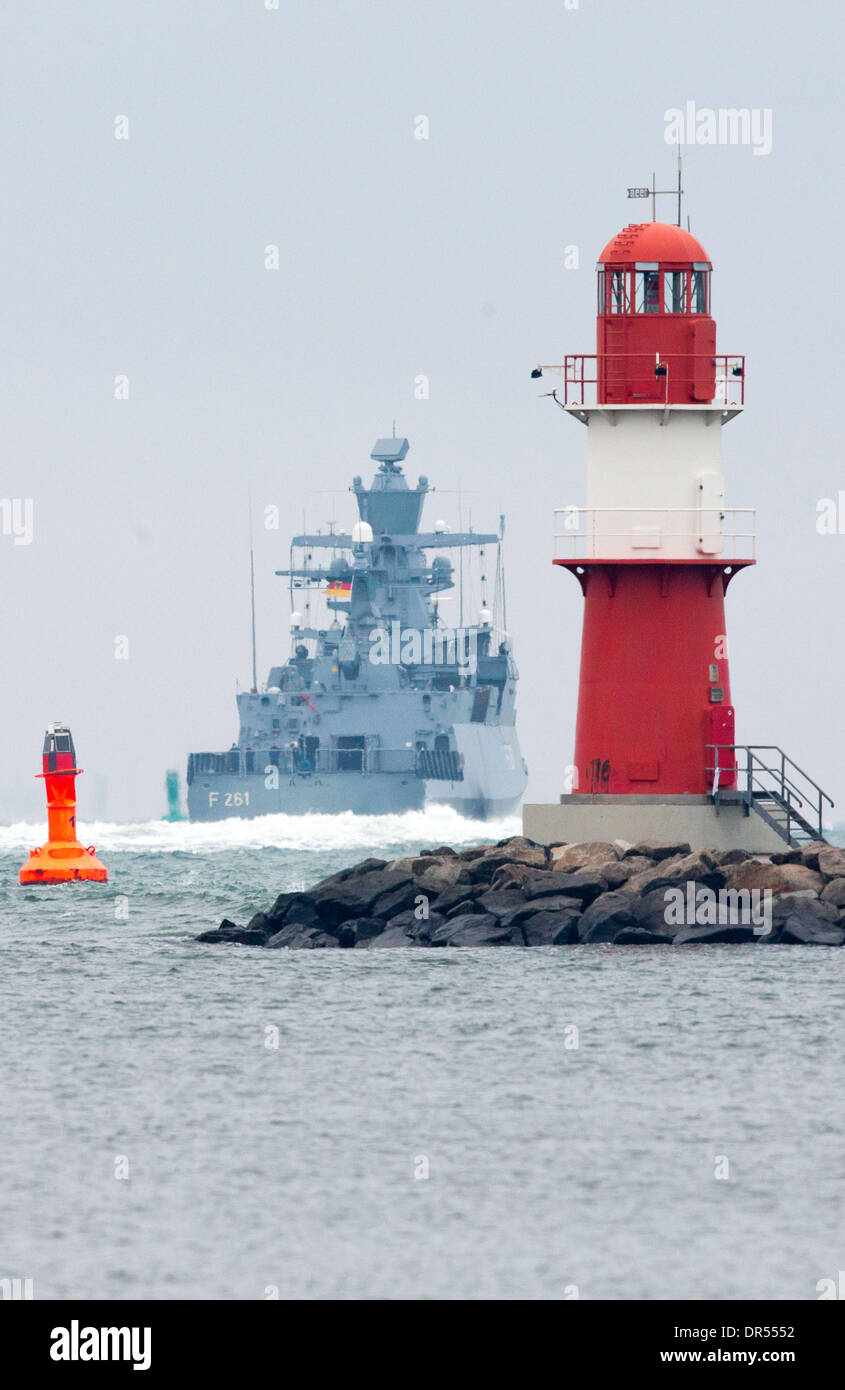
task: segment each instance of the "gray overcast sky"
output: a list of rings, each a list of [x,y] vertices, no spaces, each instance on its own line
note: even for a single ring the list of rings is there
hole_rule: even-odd
[[[556,798],[572,751],[582,600],[574,580],[551,566],[552,507],[584,501],[586,432],[543,399],[529,368],[594,346],[594,262],[607,239],[649,206],[625,200],[626,186],[674,177],[663,112],[684,105],[772,109],[773,153],[699,144],[686,148],[686,211],[712,259],[719,350],[748,353],[748,411],[724,431],[728,505],[758,507],[758,565],[731,585],[727,609],[739,740],[780,743],[845,805],[845,748],[840,733],[845,647],[839,636],[845,537],[816,534],[816,502],[845,488],[841,446],[841,6],[831,2],[778,8],[761,0],[713,0],[703,8],[665,0],[521,1],[314,0],[269,11],[262,0],[30,2],[0,14],[2,117],[2,496],[34,499],[35,540],[25,547],[0,534],[5,679],[0,686],[0,817],[41,819],[43,787],[36,781],[44,725],[58,716],[70,722],[84,768],[82,816],[138,819],[162,812],[164,768],[184,765],[187,750],[227,747],[235,734],[234,681],[249,682],[247,486],[255,505],[260,674],[287,652],[287,592],[272,571],[285,563],[290,530],[352,519],[351,475],[370,475],[369,447],[392,423],[411,439],[408,472],[465,492],[477,528],[494,528],[500,509],[508,515],[509,618],[521,674],[519,721],[533,799]],[[452,491],[429,501],[426,517],[458,522]],[[262,531],[259,510],[270,502],[282,508],[281,531]],[[264,269],[265,245],[280,246],[279,272]],[[130,400],[114,400],[116,375],[129,375]],[[579,246],[580,270],[564,269],[565,246]],[[114,659],[117,635],[129,636],[130,660]],[[414,399],[417,375],[430,377],[430,399]],[[430,119],[430,139],[413,138],[419,114]],[[117,116],[128,116],[130,139],[114,139]]]

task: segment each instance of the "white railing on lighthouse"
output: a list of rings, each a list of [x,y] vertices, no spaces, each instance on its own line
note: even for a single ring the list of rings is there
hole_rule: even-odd
[[[554,560],[601,559],[712,559],[718,563],[755,560],[756,543],[756,511],[748,508],[591,508],[566,507],[555,509]]]

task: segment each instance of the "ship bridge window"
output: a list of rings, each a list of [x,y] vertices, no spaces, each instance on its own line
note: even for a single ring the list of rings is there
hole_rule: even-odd
[[[695,264],[691,274],[691,313],[696,314],[707,314],[709,310],[709,284],[710,272],[707,265]]]
[[[664,275],[664,312],[670,314],[680,314],[685,312],[686,273],[682,270],[665,270]]]
[[[628,312],[628,303],[626,279],[626,272],[622,270],[612,270],[610,274],[610,312],[616,314]]]
[[[641,263],[637,266],[635,275],[636,297],[636,313],[658,313],[660,309],[659,286],[659,267],[657,263]]]

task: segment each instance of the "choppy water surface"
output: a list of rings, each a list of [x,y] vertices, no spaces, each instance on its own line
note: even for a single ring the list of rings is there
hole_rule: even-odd
[[[16,874],[40,827],[0,828],[0,1025],[5,1063],[0,1088],[0,1277],[33,1278],[36,1297],[264,1298],[269,1287],[284,1297],[563,1297],[576,1286],[582,1298],[816,1297],[816,1282],[845,1268],[843,1029],[845,950],[791,947],[581,948],[274,953],[195,945],[190,937],[226,915],[242,921],[277,894],[374,852],[386,857],[441,843],[474,843],[516,832],[514,821],[480,828],[443,812],[430,816],[283,818],[209,826],[163,825],[87,827],[111,873],[110,884],[21,889]],[[119,897],[128,900],[128,921],[115,916]]]

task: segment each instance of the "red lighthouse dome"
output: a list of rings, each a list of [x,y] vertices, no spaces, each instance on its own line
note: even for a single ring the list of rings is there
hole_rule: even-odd
[[[712,267],[700,242],[690,232],[672,224],[654,222],[630,225],[615,235],[601,253],[597,268],[597,379],[599,402],[611,404],[688,404],[713,402],[716,389],[715,370],[716,330],[710,311],[710,278]]]
[[[699,241],[688,231],[676,225],[657,222],[648,222],[639,224],[631,224],[615,235],[607,244],[599,258],[600,263],[632,263],[638,260],[647,260],[684,263],[709,262],[707,254]]]

